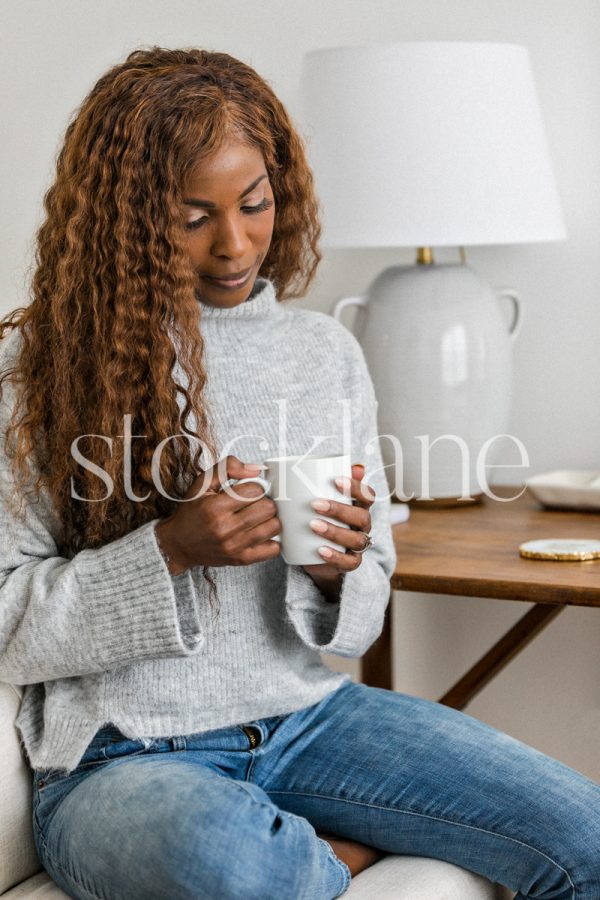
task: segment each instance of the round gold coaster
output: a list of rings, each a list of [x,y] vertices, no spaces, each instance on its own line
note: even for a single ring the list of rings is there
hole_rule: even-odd
[[[527,542],[519,546],[519,552],[521,556],[528,558],[564,561],[574,561],[600,559],[600,541],[584,539],[551,539],[547,540],[536,540]]]

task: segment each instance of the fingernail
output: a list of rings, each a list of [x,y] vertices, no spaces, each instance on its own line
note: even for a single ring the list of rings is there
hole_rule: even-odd
[[[323,556],[327,558],[329,558],[333,556],[333,552],[330,548],[326,547],[320,547],[318,552]]]
[[[357,466],[362,468],[365,469],[365,465],[361,463],[354,463],[353,466]]]
[[[249,471],[257,473],[258,472],[262,470],[267,467],[261,465],[255,464],[245,464],[245,468]]]
[[[325,533],[327,530],[327,524],[321,520],[317,519],[312,519],[309,523],[312,529],[320,533]]]
[[[338,487],[343,488],[350,488],[351,484],[350,479],[346,477],[340,477],[335,479],[335,483]]]
[[[311,506],[316,510],[320,512],[324,512],[330,510],[330,503],[325,500],[316,500],[311,502]]]

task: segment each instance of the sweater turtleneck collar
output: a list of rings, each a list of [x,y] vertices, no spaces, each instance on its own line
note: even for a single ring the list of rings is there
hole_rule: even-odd
[[[257,277],[253,289],[249,297],[243,302],[233,307],[226,308],[209,305],[198,299],[202,320],[211,319],[232,319],[265,318],[273,314],[277,309],[279,305],[277,300],[273,283],[265,278]]]

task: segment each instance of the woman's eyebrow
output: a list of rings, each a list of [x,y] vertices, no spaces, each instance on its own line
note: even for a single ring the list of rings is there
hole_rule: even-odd
[[[216,204],[210,201],[192,198],[183,200],[184,205],[208,208],[215,208]],[[266,173],[259,177],[241,193],[237,200],[242,199],[254,189],[263,179],[267,177]]]

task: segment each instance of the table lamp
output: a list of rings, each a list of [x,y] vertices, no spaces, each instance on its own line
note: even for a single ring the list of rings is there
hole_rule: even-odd
[[[561,240],[566,235],[527,49],[518,45],[493,43],[400,42],[315,50],[304,55],[302,71],[302,96],[307,149],[322,209],[325,248],[415,247],[416,265],[389,267],[375,278],[364,296],[340,298],[331,311],[339,319],[347,306],[357,305],[356,335],[362,346],[378,397],[378,423],[382,453],[392,497],[425,505],[467,505],[486,493],[485,468],[493,465],[508,427],[511,397],[511,346],[521,323],[521,304],[514,290],[496,291],[465,262],[464,246]],[[432,247],[459,247],[461,262],[435,264]]]

